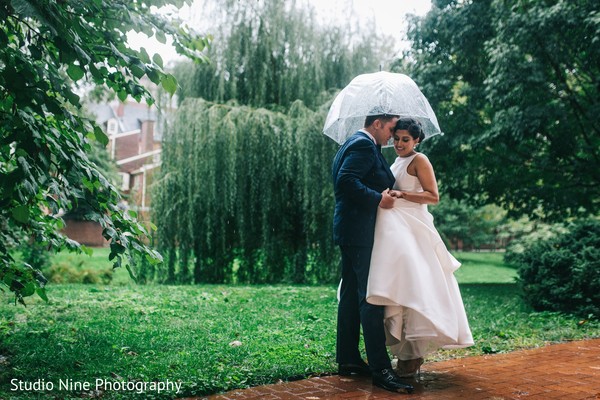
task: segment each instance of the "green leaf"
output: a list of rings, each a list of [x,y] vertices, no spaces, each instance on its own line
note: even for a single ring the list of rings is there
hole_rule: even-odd
[[[148,53],[144,47],[141,47],[139,52],[140,58],[143,63],[149,64],[151,61],[151,60]]]
[[[125,264],[126,268],[129,274],[129,275],[134,282],[137,282],[138,280],[138,279],[133,270],[129,264]]]
[[[107,146],[109,140],[107,135],[103,132],[101,128],[95,125],[94,130],[94,135],[96,140],[104,146]]]
[[[104,77],[103,75],[97,67],[92,64],[91,63],[88,67],[90,72],[91,73],[93,78],[95,79],[96,83],[99,83],[104,81]]]
[[[131,64],[129,67],[131,72],[136,78],[141,79],[145,74],[145,69],[135,64]]]
[[[163,44],[166,44],[166,36],[164,32],[159,30],[155,34],[155,38],[156,36],[157,41]]]
[[[194,49],[200,51],[204,50],[204,48],[208,46],[208,41],[203,38],[198,38],[194,40],[191,43]]]
[[[161,83],[163,87],[168,93],[172,95],[176,92],[177,88],[177,81],[173,76],[173,75],[168,74],[163,77]]]
[[[30,212],[29,207],[23,205],[12,209],[12,214],[13,218],[19,222],[23,223],[27,223],[29,220]]]
[[[155,53],[152,59],[154,63],[155,63],[162,68],[163,68],[163,60],[159,53]]]
[[[95,191],[94,190],[94,185],[89,179],[85,178],[83,179],[82,180],[82,184],[91,192]]]
[[[45,288],[38,288],[37,287],[36,292],[40,298],[42,298],[47,304],[49,301],[49,300],[46,293]]]
[[[127,97],[128,97],[128,93],[124,90],[121,90],[117,92],[117,95],[120,101],[121,100],[122,102],[126,101]]]
[[[151,67],[150,67],[146,69],[146,73],[149,79],[154,83],[158,85],[161,81],[161,75],[155,68]]]
[[[31,281],[27,283],[21,291],[21,295],[24,297],[30,296],[36,292],[35,282]]]
[[[74,81],[78,81],[80,79],[85,75],[85,71],[79,66],[75,64],[70,64],[67,69],[67,73],[70,78]]]
[[[65,96],[69,102],[70,103],[73,105],[78,106],[80,106],[80,97],[76,94],[69,90],[65,92]]]

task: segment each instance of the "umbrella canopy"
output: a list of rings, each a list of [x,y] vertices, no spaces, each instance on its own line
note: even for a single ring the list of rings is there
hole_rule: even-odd
[[[364,126],[365,117],[369,115],[389,114],[415,118],[422,123],[426,139],[441,132],[437,119],[428,101],[413,80],[406,75],[381,71],[374,73],[358,75],[338,94],[331,106],[327,116],[323,130],[324,134],[330,137],[338,143],[343,144],[348,137]]]

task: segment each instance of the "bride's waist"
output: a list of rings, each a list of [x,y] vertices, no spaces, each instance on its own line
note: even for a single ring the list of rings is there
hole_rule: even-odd
[[[393,209],[407,209],[405,208],[418,209],[427,210],[427,206],[426,204],[422,204],[409,201],[405,199],[396,199],[394,205]]]

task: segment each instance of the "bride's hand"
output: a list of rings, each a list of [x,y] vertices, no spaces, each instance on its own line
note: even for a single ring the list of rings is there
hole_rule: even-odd
[[[391,196],[399,199],[404,197],[404,196],[403,192],[396,190],[391,190],[390,193]]]
[[[394,206],[395,199],[392,195],[390,190],[386,189],[381,193],[382,197],[380,201],[379,207],[386,209],[393,208]]]

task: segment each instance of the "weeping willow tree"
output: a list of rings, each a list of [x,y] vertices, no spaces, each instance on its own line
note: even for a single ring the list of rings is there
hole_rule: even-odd
[[[345,86],[356,74],[378,71],[381,61],[389,57],[383,40],[362,24],[349,23],[346,27],[319,25],[313,11],[305,4],[275,0],[224,0],[212,10],[205,10],[213,25],[207,27],[214,35],[213,45],[207,54],[211,65],[179,64],[173,72],[180,83],[179,97],[183,102],[164,136],[161,170],[163,174],[153,196],[154,221],[158,227],[157,237],[161,252],[166,257],[165,270],[156,271],[158,280],[172,283],[203,282],[323,282],[335,280],[338,273],[337,253],[332,241],[332,223],[334,203],[330,172],[331,162],[338,146],[321,134],[326,112],[335,92]]]
[[[220,2],[212,11],[208,6],[205,11],[213,25],[214,38],[213,45],[207,54],[212,62],[202,65],[184,62],[176,66],[174,73],[181,85],[178,95],[182,99],[189,97],[198,97],[221,103],[234,99],[241,104],[280,110],[285,110],[297,99],[313,110],[332,97],[326,90],[343,88],[356,74],[378,71],[383,60],[391,59],[389,41],[375,34],[374,22],[364,25],[351,18],[346,26],[333,25],[325,26],[320,25],[313,9],[307,4],[293,1],[285,2],[278,0],[229,0]],[[370,20],[361,15],[360,20]]]
[[[333,192],[331,187],[330,164],[338,146],[320,133],[326,110],[311,111],[299,101],[293,103],[286,114],[237,104],[216,104],[200,99],[188,99],[183,102],[163,143],[163,174],[155,190],[153,211],[158,230],[159,246],[166,258],[165,270],[157,271],[158,280],[169,282],[238,282],[242,283],[291,282],[303,283],[330,281],[337,275],[336,251],[332,243]]]

